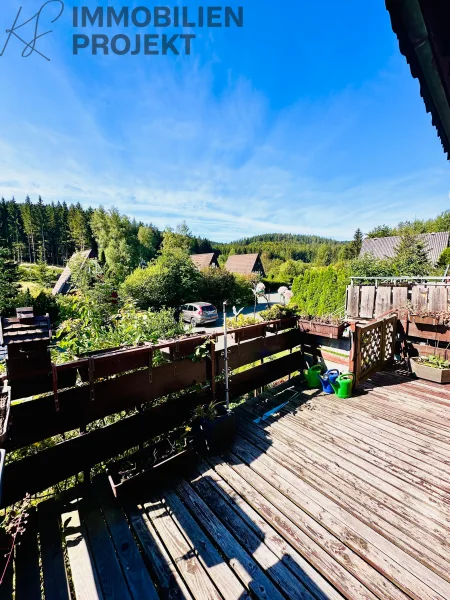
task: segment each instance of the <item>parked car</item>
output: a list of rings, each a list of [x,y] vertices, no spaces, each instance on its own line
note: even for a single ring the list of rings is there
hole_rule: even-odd
[[[211,304],[204,302],[194,302],[196,303],[191,303],[181,306],[181,317],[183,321],[191,323],[191,325],[196,326],[203,324],[212,323],[218,319],[218,315],[217,308]]]

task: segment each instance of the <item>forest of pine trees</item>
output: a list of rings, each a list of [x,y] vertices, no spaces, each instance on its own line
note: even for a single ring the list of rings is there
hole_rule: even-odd
[[[94,244],[90,221],[93,209],[83,209],[80,204],[68,206],[65,202],[45,204],[40,196],[37,203],[32,203],[28,195],[24,203],[17,203],[14,198],[10,200],[0,199],[0,247],[8,248],[16,262],[26,262],[35,263],[40,260],[52,265],[65,265],[68,259],[75,251],[87,249]]]

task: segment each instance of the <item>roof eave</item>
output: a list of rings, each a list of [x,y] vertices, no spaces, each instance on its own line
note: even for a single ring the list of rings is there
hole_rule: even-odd
[[[393,30],[398,38],[401,53],[405,56],[410,67],[412,75],[419,80],[421,95],[424,100],[427,111],[432,114],[432,123],[436,128],[445,151],[450,161],[450,92],[444,80],[445,74],[438,68],[442,58],[437,48],[432,35],[428,28],[420,5],[419,0],[386,0],[386,7],[390,15]]]

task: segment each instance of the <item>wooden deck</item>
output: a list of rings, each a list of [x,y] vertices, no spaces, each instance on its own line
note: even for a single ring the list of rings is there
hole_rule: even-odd
[[[105,478],[94,481],[91,496],[63,505],[45,501],[32,516],[24,541],[16,550],[14,580],[1,587],[0,598],[10,598],[13,585],[16,600],[41,598],[41,583],[47,600],[57,598],[96,599],[228,599],[258,598],[271,600],[380,599],[449,600],[450,592],[450,389],[419,381],[411,381],[394,374],[380,373],[364,385],[364,393],[346,401],[303,389],[294,383],[276,396],[265,394],[239,409],[237,441],[228,456],[199,462],[195,475],[124,510],[114,501]],[[261,415],[285,402],[289,403],[264,420]]]

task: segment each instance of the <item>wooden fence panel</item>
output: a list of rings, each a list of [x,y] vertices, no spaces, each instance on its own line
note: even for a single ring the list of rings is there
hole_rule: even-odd
[[[428,310],[433,311],[440,312],[444,312],[448,310],[448,291],[446,287],[442,286],[434,286],[429,288],[428,303]]]
[[[231,346],[229,349],[229,368],[232,370],[268,357],[272,355],[295,347],[302,343],[302,333],[297,329],[293,329],[287,332],[263,338],[258,338],[254,340]],[[216,363],[217,369],[216,374],[220,374],[224,367],[223,349],[216,352]]]
[[[258,388],[273,382],[287,375],[303,368],[303,356],[301,352],[297,351],[280,358],[270,361],[237,374],[230,377],[230,397],[233,399],[241,396]],[[224,389],[222,384],[218,388],[218,397],[223,399],[224,395]]]
[[[392,308],[392,304],[391,300],[392,290],[391,286],[383,286],[377,288],[376,292],[375,311],[375,318],[378,318],[385,314]]]
[[[408,287],[395,287],[395,285],[392,289],[392,297],[393,299],[392,304],[392,308],[401,310],[407,308],[408,300]]]
[[[91,400],[90,386],[86,385],[68,389],[58,394],[59,411],[56,411],[54,396],[49,396],[13,405],[11,409],[11,424],[9,450],[19,448],[66,431],[73,430],[93,421],[124,410],[129,410],[141,404],[206,381],[207,377],[207,366],[205,361],[194,363],[189,358],[176,362],[138,371],[96,383],[93,387],[95,400]]]
[[[347,317],[353,319],[370,319],[377,318],[389,311],[409,309],[413,312],[429,311],[444,312],[450,309],[450,285],[438,283],[434,284],[425,284],[394,285],[366,286],[359,286],[351,285],[347,287],[346,308]]]
[[[361,291],[361,296],[359,314],[358,316],[362,318],[372,318],[374,312],[375,300],[375,296],[376,290],[375,286],[362,286]]]
[[[428,306],[428,295],[429,291],[428,288],[420,285],[412,286],[411,299],[411,307],[413,312],[427,311]]]
[[[200,393],[191,393],[151,408],[139,414],[124,418],[111,425],[97,429],[58,444],[52,447],[9,464],[4,469],[2,489],[1,507],[7,506],[23,498],[26,493],[35,494],[82,471],[87,464],[93,466],[98,463],[107,460],[156,436],[164,433],[184,423],[192,416],[192,412],[196,406],[210,401],[212,393],[208,390]]]
[[[351,285],[347,287],[347,302],[346,313],[349,318],[358,318],[359,316],[360,295],[361,291],[361,286],[357,285]]]

